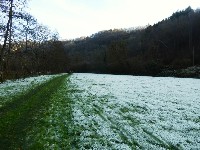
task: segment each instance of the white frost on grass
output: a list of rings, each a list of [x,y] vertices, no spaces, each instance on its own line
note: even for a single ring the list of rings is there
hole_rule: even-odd
[[[54,75],[43,75],[41,76],[35,77],[31,77],[23,79],[19,79],[12,81],[13,80],[8,80],[0,84],[0,107],[1,107],[8,101],[12,99],[11,97],[15,95],[23,92],[31,88],[37,87],[36,86],[41,84],[48,80],[56,76]]]
[[[200,148],[200,80],[196,79],[166,78],[156,77],[158,78],[151,77],[129,76],[108,75],[86,74],[74,74],[71,78],[72,84],[77,85],[77,89],[81,91],[73,94],[74,100],[73,112],[75,125],[80,126],[82,129],[80,136],[82,148],[113,149],[165,149],[175,148],[180,149],[195,149]]]

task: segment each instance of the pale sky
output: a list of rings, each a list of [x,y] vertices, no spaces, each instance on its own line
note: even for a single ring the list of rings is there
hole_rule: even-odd
[[[136,27],[141,26],[152,25],[172,15],[172,13],[178,10],[182,10],[190,6],[194,9],[200,8],[200,0],[31,0],[29,4],[31,14],[37,18],[39,22],[44,24],[48,26],[52,29],[56,29],[60,35],[61,39],[72,39],[84,36],[88,36],[99,31],[112,29]]]

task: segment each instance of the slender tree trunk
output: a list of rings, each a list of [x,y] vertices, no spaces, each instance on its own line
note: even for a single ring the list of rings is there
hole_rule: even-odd
[[[13,14],[12,10],[13,6],[13,3],[11,3],[11,7],[9,15],[10,22],[9,29],[9,47],[8,52],[9,54],[11,50],[12,38],[12,14]]]
[[[9,17],[6,27],[6,32],[4,36],[4,40],[3,45],[1,50],[0,61],[0,81],[3,81],[4,79],[4,54],[6,49],[7,39],[8,41],[9,31],[10,33],[12,22],[11,24],[12,20],[12,14],[13,4],[13,0],[10,0],[9,16]]]
[[[27,21],[26,34],[26,42],[25,51],[27,51],[28,43],[28,36],[27,38],[28,34],[28,20],[25,21]]]
[[[27,47],[28,43],[27,38],[27,32],[26,34],[26,42],[25,51],[27,51]]]

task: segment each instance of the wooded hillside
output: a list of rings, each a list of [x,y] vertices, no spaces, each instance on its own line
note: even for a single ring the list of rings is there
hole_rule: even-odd
[[[68,69],[75,72],[86,72],[109,73],[123,74],[146,75],[157,75],[164,70],[180,69],[196,65],[200,65],[200,10],[194,10],[189,7],[184,10],[175,12],[169,17],[151,26],[151,25],[142,28],[128,29],[118,29],[102,31],[92,35],[92,36],[63,42],[67,55],[68,65]]]

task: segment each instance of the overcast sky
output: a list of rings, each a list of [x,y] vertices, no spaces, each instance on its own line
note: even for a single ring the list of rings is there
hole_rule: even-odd
[[[70,39],[77,38],[83,36],[88,36],[99,31],[112,29],[117,28],[127,28],[140,26],[144,26],[149,24],[152,25],[165,18],[168,17],[174,12],[178,10],[182,10],[190,6],[194,9],[200,8],[200,0],[31,0],[29,4],[31,14],[37,18],[39,22],[44,24],[48,26],[52,29],[55,29],[59,32],[61,39]]]

